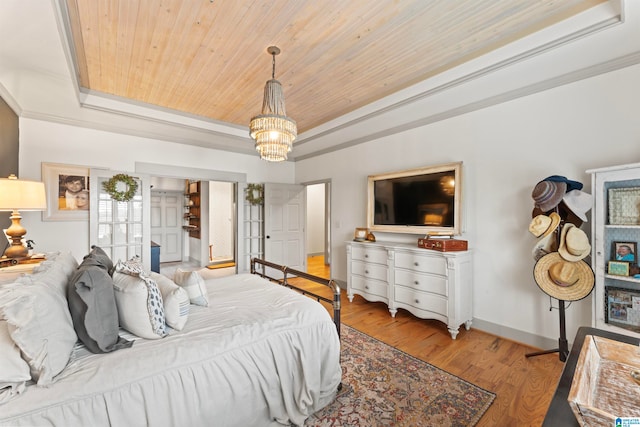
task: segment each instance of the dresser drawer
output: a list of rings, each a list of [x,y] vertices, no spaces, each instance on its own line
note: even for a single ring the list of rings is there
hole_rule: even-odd
[[[445,276],[447,271],[445,258],[439,256],[435,257],[422,255],[413,253],[400,252],[396,254],[395,261],[395,266],[398,268],[408,269],[420,272],[424,272],[441,275]]]
[[[355,244],[352,248],[352,260],[357,260],[386,265],[387,263],[387,251],[382,248],[376,247],[371,247],[357,246]]]
[[[374,279],[380,280],[386,282],[387,280],[387,268],[386,264],[384,265],[367,263],[359,261],[352,261],[351,270],[352,274]]]
[[[395,289],[395,300],[399,303],[407,304],[418,309],[436,313],[444,316],[448,316],[448,302],[447,298],[419,291],[401,286],[397,286]]]
[[[442,276],[417,273],[409,270],[395,269],[395,284],[409,288],[441,295],[447,298],[448,294],[447,278]]]
[[[378,295],[376,296],[382,297],[387,301],[388,295],[388,287],[387,283],[375,280],[369,279],[359,276],[351,276],[351,285],[353,289],[356,293],[363,294]]]

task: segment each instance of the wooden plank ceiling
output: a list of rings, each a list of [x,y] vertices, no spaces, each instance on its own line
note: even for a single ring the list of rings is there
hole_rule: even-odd
[[[283,52],[276,57],[276,77],[283,84],[288,114],[297,121],[299,132],[303,132],[427,78],[585,10],[605,0],[332,0],[67,0],[75,48],[77,69],[82,88],[248,127],[249,119],[261,111],[263,87],[272,70],[271,57],[265,50],[270,45],[277,45]]]

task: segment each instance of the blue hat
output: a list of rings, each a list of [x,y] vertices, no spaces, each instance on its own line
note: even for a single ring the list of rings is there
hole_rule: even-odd
[[[570,180],[563,176],[555,175],[553,175],[548,177],[543,180],[544,181],[562,182],[566,183],[566,190],[567,192],[573,190],[580,190],[583,188],[583,184],[580,182],[572,180]]]

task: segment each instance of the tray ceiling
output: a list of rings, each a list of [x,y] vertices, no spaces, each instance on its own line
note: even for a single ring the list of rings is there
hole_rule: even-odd
[[[602,0],[507,0],[403,0],[356,0],[344,1],[260,0],[234,1],[212,0],[67,0],[74,48],[76,70],[82,90],[162,107],[236,125],[247,126],[251,117],[261,112],[263,84],[271,77],[271,57],[266,51],[267,46],[276,45],[283,51],[276,59],[276,77],[283,84],[288,114],[296,120],[302,133],[384,97],[606,1]]]

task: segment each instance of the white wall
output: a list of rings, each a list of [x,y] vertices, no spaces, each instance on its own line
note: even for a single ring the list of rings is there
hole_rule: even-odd
[[[354,227],[366,226],[366,190],[367,175],[455,161],[463,161],[466,234],[461,237],[468,239],[474,254],[474,315],[477,326],[522,341],[535,342],[537,336],[548,337],[537,345],[556,345],[559,332],[558,310],[549,311],[550,299],[539,290],[532,276],[534,263],[531,252],[535,239],[528,231],[533,205],[530,192],[538,181],[554,173],[584,182],[586,191],[590,192],[590,177],[584,171],[593,168],[640,161],[640,65],[624,69],[577,82],[411,130],[296,163],[296,182],[305,182],[330,178],[332,182],[332,277],[346,281],[345,241],[352,239]],[[571,341],[578,326],[591,324],[591,297],[572,304],[567,311],[567,336]],[[417,236],[375,234],[379,240],[387,239],[417,241]]]
[[[123,171],[130,173],[135,172],[135,162],[144,162],[166,165],[166,176],[172,176],[172,166],[183,171],[187,168],[245,173],[249,182],[263,182],[268,180],[275,182],[292,183],[294,178],[294,164],[290,162],[283,162],[276,164],[262,161],[258,157],[219,151],[198,147],[74,126],[21,117],[20,122],[20,164],[21,178],[41,180],[41,162],[79,165]],[[36,241],[36,251],[41,252],[63,250],[70,250],[75,257],[79,259],[89,251],[89,223],[80,221],[43,222],[40,213],[24,211],[22,223],[28,231],[27,237]]]

